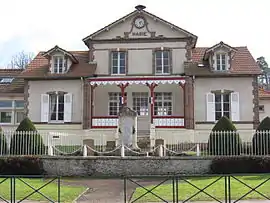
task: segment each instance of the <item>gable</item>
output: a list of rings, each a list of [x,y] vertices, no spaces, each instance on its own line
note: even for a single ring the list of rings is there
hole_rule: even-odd
[[[191,33],[156,16],[143,10],[137,6],[136,10],[120,19],[103,28],[83,39],[86,44],[88,40],[99,40],[129,38],[154,38],[158,37],[171,38],[193,38],[196,44],[197,37]],[[138,26],[142,25],[142,27]]]

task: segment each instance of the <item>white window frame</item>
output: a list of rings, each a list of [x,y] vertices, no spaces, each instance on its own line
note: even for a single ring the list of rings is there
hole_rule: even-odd
[[[132,106],[133,110],[137,112],[138,116],[148,116],[149,114],[149,96],[148,92],[133,92],[132,95]],[[137,105],[142,103],[142,99],[143,99],[147,98],[147,108],[143,109],[144,108],[141,108],[141,105]],[[138,104],[136,101],[136,105],[135,107],[134,100],[135,99],[139,99],[140,102]],[[138,107],[140,107],[140,111],[140,112],[137,111]]]
[[[215,100],[215,106],[216,104],[216,103],[220,103],[221,105],[221,111],[217,111],[216,107],[215,110],[215,118],[216,122],[218,120],[216,114],[218,113],[216,112],[221,112],[221,117],[223,117],[225,112],[229,113],[228,114],[228,117],[230,120],[231,116],[231,100],[230,102],[231,94],[229,93],[214,93],[215,98],[218,94],[219,95],[221,96],[221,100],[222,101],[218,102]],[[224,101],[224,95],[228,95],[229,96],[229,100],[226,102],[225,103],[228,103],[229,105],[229,111],[224,111]]]
[[[216,59],[216,66],[215,70],[218,71],[226,71],[228,70],[228,66],[227,61],[228,60],[227,57],[228,59],[227,53],[222,52],[218,52],[218,54],[217,52],[215,57],[216,57],[215,61]],[[225,58],[225,64],[222,63],[222,56],[226,57]],[[218,63],[218,58],[220,62],[220,64],[218,64]],[[223,66],[224,64],[225,68],[223,70]]]
[[[64,95],[67,93],[64,92],[53,92],[55,93],[51,93],[47,94],[49,95],[49,120],[48,118],[49,123],[64,123],[65,109]],[[56,103],[56,109],[55,113],[56,115],[56,119],[54,120],[51,119],[52,112],[51,111],[52,107],[51,106],[51,99],[52,95],[56,95],[57,96]],[[58,116],[59,112],[59,97],[60,95],[63,96],[63,120],[59,120]]]
[[[117,116],[119,112],[121,105],[121,98],[122,96],[120,92],[109,92],[108,95],[108,115],[111,116]],[[111,103],[116,103],[116,106],[112,106],[115,107],[117,108],[117,110],[116,114],[111,114],[110,107],[111,107]],[[113,94],[117,94],[116,96],[116,99],[111,99],[111,97],[115,97],[115,96],[110,96]]]
[[[111,54],[111,75],[125,75],[127,70],[127,53],[124,51],[112,51]],[[113,57],[116,52],[117,54],[117,73],[113,73],[114,66],[113,65],[114,58]],[[120,67],[121,61],[120,63],[121,59],[121,53],[125,54],[124,55],[124,59],[125,63],[124,68],[124,73],[121,73],[121,65]]]
[[[17,113],[20,112],[24,113],[24,106],[22,107],[16,107],[16,101],[25,102],[22,100],[0,100],[0,102],[3,101],[7,101],[12,103],[12,106],[10,107],[0,107],[0,124],[3,125],[15,125],[20,123],[21,122],[17,122]],[[6,112],[11,113],[11,122],[1,122],[1,112]]]
[[[168,74],[169,76],[170,72],[170,51],[166,50],[159,50],[155,52],[155,73],[156,75],[163,74],[161,75],[165,74]],[[157,67],[157,53],[160,52],[161,52],[161,66],[162,70],[160,74],[157,70],[158,65]],[[167,52],[168,54],[168,59],[167,57],[168,63],[168,72],[165,72],[164,69],[164,52]]]
[[[169,116],[173,115],[173,96],[172,92],[155,92],[154,95],[155,93],[154,112],[154,116]],[[169,110],[168,112],[167,108],[165,108],[164,103],[166,102],[170,102],[171,104],[171,114],[168,114]],[[156,115],[155,112],[156,103],[160,103],[161,101],[162,105],[161,107],[159,106],[156,108],[160,108],[162,109],[161,113],[158,109]],[[165,94],[170,94],[171,99],[165,99]],[[156,94],[161,94],[161,98],[160,100],[157,96],[156,98]]]
[[[65,57],[64,56],[56,55],[51,58],[53,58],[52,63],[52,73],[54,73],[61,74],[66,73],[67,69],[67,61]],[[60,59],[62,59],[62,71],[60,71]]]

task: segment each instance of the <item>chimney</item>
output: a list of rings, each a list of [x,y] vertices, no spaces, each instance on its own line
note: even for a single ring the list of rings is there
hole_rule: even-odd
[[[136,8],[135,9],[139,11],[144,10],[146,7],[143,5],[138,5],[134,7]]]

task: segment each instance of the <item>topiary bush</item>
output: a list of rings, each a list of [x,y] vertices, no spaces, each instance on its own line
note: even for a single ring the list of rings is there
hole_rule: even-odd
[[[241,149],[241,140],[239,135],[235,127],[231,121],[226,117],[225,116],[220,118],[220,119],[213,128],[211,133],[210,134],[208,142],[208,150],[210,155],[240,155]]]
[[[253,154],[256,155],[266,155],[270,154],[270,119],[269,117],[265,117],[261,122],[256,130],[252,140],[252,144]]]
[[[223,156],[225,157],[216,157],[212,159],[212,162],[210,166],[210,173],[213,174],[232,174],[239,173],[237,174],[252,173],[270,173],[270,157],[268,156],[263,157],[255,156],[239,156],[229,157]]]
[[[43,166],[43,162],[37,157],[32,157],[25,156],[21,157],[0,157],[0,175],[41,175],[45,174],[45,172]]]
[[[34,125],[29,118],[25,118],[20,124],[12,137],[10,147],[10,153],[14,155],[43,155],[45,152],[45,148],[42,137],[40,135],[36,129]]]
[[[8,152],[8,150],[6,138],[3,131],[2,130],[1,126],[0,129],[0,155],[6,155]]]

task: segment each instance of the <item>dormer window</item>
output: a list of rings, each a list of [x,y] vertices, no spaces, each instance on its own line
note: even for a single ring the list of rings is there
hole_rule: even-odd
[[[67,60],[64,60],[66,59],[62,56],[54,56],[53,59],[53,73],[65,73],[67,68]]]
[[[57,46],[55,46],[55,47],[44,53],[45,54],[41,55],[49,60],[50,68],[50,73],[57,74],[62,74],[67,73],[73,64],[78,64],[79,62],[75,56],[71,53]]]
[[[227,70],[226,59],[226,54],[224,53],[220,53],[222,54],[216,54],[216,70],[219,71],[223,71]]]

